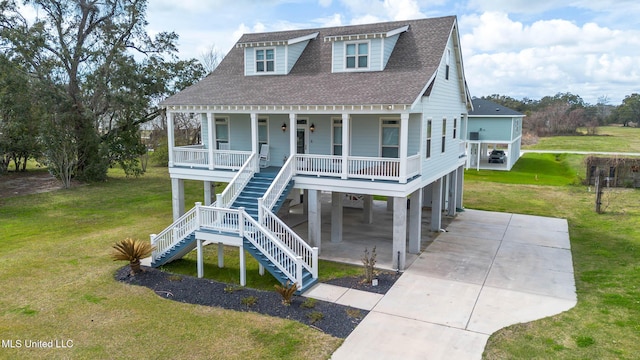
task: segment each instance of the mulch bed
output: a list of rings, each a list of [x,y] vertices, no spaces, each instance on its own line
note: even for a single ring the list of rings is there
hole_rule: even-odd
[[[127,265],[116,272],[115,277],[118,281],[130,284],[148,287],[161,297],[179,302],[209,306],[214,306],[237,311],[250,311],[258,313],[297,321],[339,338],[346,338],[368,313],[368,311],[319,300],[309,300],[316,303],[311,309],[303,306],[308,298],[301,296],[294,296],[290,305],[286,306],[282,304],[282,297],[277,292],[259,290],[188,276],[169,273],[152,268],[143,267],[144,271],[134,276],[130,276],[130,267]],[[387,283],[392,279],[395,283],[396,276],[394,272],[388,279],[386,275],[379,274],[379,287],[373,287],[362,284],[358,277],[345,278],[332,280],[328,283],[362,290],[383,293],[390,288],[393,283]],[[322,318],[318,319],[320,313]]]

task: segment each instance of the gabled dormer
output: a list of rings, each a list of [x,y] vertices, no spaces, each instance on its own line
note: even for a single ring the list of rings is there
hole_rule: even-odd
[[[407,31],[409,27],[408,25],[385,32],[380,32],[357,34],[334,35],[324,37],[324,42],[332,42],[332,72],[336,73],[341,72],[354,72],[381,71],[385,68],[390,56],[401,33]]]
[[[269,40],[265,40],[239,43],[235,46],[239,48],[244,48],[244,70],[245,76],[262,75],[285,75],[289,73],[304,50],[309,42],[318,36],[318,31],[317,32],[291,39]]]

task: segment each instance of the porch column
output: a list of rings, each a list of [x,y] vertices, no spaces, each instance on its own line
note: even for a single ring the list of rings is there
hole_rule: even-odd
[[[458,176],[457,175],[457,169],[448,175],[449,180],[448,193],[448,199],[447,216],[455,216],[456,212],[456,202],[457,180]]]
[[[320,252],[321,246],[321,207],[320,190],[308,190],[308,220],[309,244],[313,247],[318,247]]]
[[[203,259],[203,240],[197,239],[197,277],[202,279],[203,275],[204,268]]]
[[[174,165],[173,152],[175,144],[174,123],[173,124],[174,112],[167,112],[167,129],[168,151],[168,167],[173,167]]]
[[[366,224],[372,224],[373,222],[373,196],[371,195],[364,195],[363,200],[363,222]]]
[[[410,195],[410,219],[409,223],[410,227],[409,232],[409,252],[413,254],[417,254],[420,252],[421,244],[422,210],[422,189],[418,189]]]
[[[441,227],[442,200],[443,178],[440,178],[432,183],[432,195],[431,218],[431,231],[438,232]]]
[[[393,263],[393,267],[399,270],[405,270],[406,254],[406,223],[407,217],[406,218],[407,197],[393,197],[393,244],[392,249]]]
[[[399,168],[399,183],[407,183],[407,166],[408,144],[408,127],[409,113],[402,113],[401,115],[399,141],[399,157],[400,161]]]
[[[185,213],[184,198],[184,179],[173,178],[171,179],[172,189],[172,200],[173,220],[175,221],[181,217]]]
[[[477,145],[477,157],[476,170],[479,171],[480,167],[481,156],[481,152],[483,151],[481,142],[478,144]]]
[[[297,150],[296,136],[297,128],[297,114],[293,113],[289,113],[289,124],[288,128],[289,134],[290,149],[289,152],[290,156],[294,156],[296,154]]]
[[[344,195],[340,192],[332,192],[331,221],[331,242],[337,243],[342,241],[343,227],[343,199]]]
[[[342,116],[342,170],[341,179],[348,179],[348,158],[350,151],[350,145],[349,141],[350,137],[350,128],[349,113],[343,113]]]
[[[214,202],[214,198],[213,196],[215,193],[215,182],[209,181],[204,181],[204,200],[203,202],[205,206],[209,206]]]
[[[461,166],[458,168],[457,175],[457,181],[456,202],[456,207],[462,209],[463,207],[463,199],[464,177],[464,168],[465,167]]]
[[[208,143],[207,150],[208,148],[209,166],[209,170],[213,170],[215,167],[215,156],[216,144],[214,135],[214,131],[215,123],[214,118],[215,118],[213,113],[207,113],[207,131]],[[208,204],[206,199],[210,199],[210,197],[205,197],[205,204]]]
[[[251,130],[251,145],[252,153],[257,155],[259,151],[258,146],[258,130],[257,113],[252,113],[250,114]],[[259,162],[261,161],[256,161],[257,165],[256,166],[255,171],[258,172],[260,171],[260,167]]]

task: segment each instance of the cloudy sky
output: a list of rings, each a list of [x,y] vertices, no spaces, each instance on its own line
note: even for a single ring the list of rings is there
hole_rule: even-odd
[[[525,97],[536,99],[561,92],[570,92],[593,104],[605,96],[612,105],[618,105],[626,95],[640,92],[640,2],[636,0],[476,0],[457,1],[435,0],[179,0],[150,0],[148,10],[149,32],[174,31],[180,36],[179,49],[181,58],[201,58],[204,52],[214,46],[225,55],[243,33],[345,25],[452,15],[458,16],[466,78],[473,96],[500,94],[520,99]]]

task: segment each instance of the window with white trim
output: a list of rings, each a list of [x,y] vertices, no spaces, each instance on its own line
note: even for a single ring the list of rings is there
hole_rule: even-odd
[[[255,69],[257,73],[271,72],[275,71],[275,48],[264,48],[262,49],[256,49],[255,52],[256,69]]]
[[[427,125],[426,144],[426,158],[430,158],[431,156],[432,133],[432,120],[428,118]]]
[[[446,130],[447,123],[446,125],[447,121],[445,117],[442,121],[442,135],[441,152],[444,153],[446,148],[446,135],[447,129]]]
[[[221,144],[227,144],[227,148],[228,150],[229,138],[229,123],[228,118],[215,118],[215,133],[216,149],[221,149]]]
[[[369,50],[369,42],[357,42],[353,43],[345,43],[345,69],[364,69],[368,68]]]
[[[332,119],[332,155],[342,155],[342,134],[343,130],[342,123],[342,119]]]
[[[268,144],[268,118],[264,117],[266,118],[258,118],[258,149],[261,149],[261,145],[266,144]]]
[[[389,120],[383,119],[381,122],[381,157],[392,158],[399,158],[399,134],[400,124],[399,120]]]
[[[451,138],[456,139],[457,137],[457,118],[454,118],[453,125],[453,137]]]
[[[445,58],[446,66],[445,75],[445,79],[447,80],[449,79],[450,65],[450,59],[451,53],[450,49],[447,49]]]

